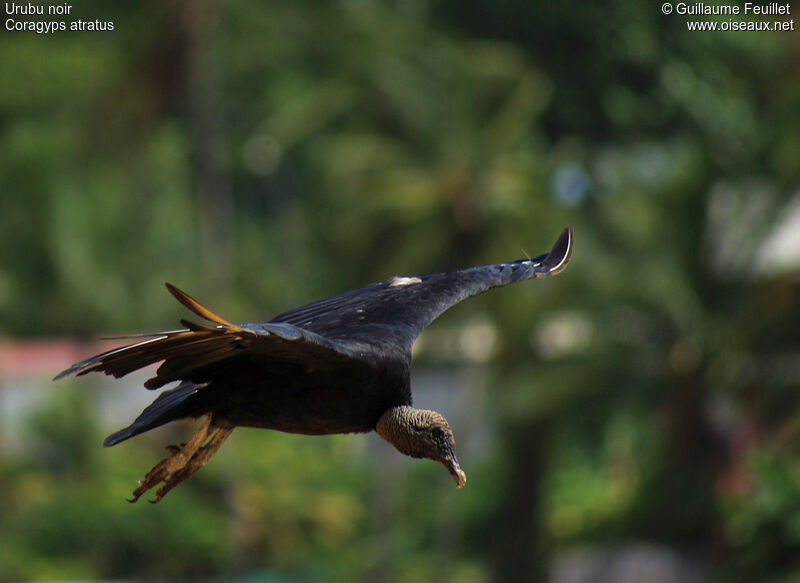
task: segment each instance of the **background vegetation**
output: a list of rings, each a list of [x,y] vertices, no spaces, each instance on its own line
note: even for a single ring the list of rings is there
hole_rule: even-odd
[[[800,46],[797,33],[688,33],[683,19],[643,0],[557,3],[442,1],[141,2],[125,6],[87,0],[73,7],[73,17],[114,21],[111,33],[0,34],[0,332],[6,339],[77,338],[168,328],[183,314],[161,285],[173,281],[233,321],[264,320],[292,306],[394,275],[443,271],[544,252],[566,223],[577,233],[573,264],[560,278],[497,291],[450,312],[422,339],[415,373],[436,387],[416,390],[418,404],[436,406],[453,421],[470,483],[458,493],[438,466],[400,458],[376,439],[357,436],[310,438],[240,430],[207,469],[155,507],[121,501],[165,444],[186,438],[191,426],[161,430],[109,451],[99,448],[100,438],[125,418],[108,419],[110,385],[101,379],[29,384],[47,395],[33,411],[0,428],[0,580],[240,578],[249,581],[423,581],[627,580],[613,569],[626,554],[672,561],[662,580],[800,581],[800,373],[798,191],[800,172]],[[0,378],[0,397],[22,381]]]

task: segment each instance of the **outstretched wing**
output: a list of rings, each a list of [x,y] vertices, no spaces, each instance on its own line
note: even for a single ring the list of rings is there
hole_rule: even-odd
[[[222,318],[174,286],[167,284],[167,288],[178,301],[196,314],[216,325],[210,326],[181,320],[184,329],[141,336],[144,340],[85,359],[59,374],[56,379],[73,374],[82,375],[96,370],[118,378],[151,364],[162,362],[153,378],[146,381],[145,386],[153,390],[177,379],[201,384],[211,379],[239,357],[262,358],[300,365],[306,368],[331,368],[343,364],[352,364],[383,356],[409,358],[411,344],[430,322],[449,307],[469,297],[500,286],[531,278],[542,278],[557,274],[565,268],[571,256],[573,244],[572,231],[568,228],[563,231],[550,252],[536,258],[417,277],[394,278],[390,281],[361,288],[304,306],[283,314],[266,323],[235,325]]]
[[[356,341],[332,341],[311,331],[302,329],[288,323],[275,323],[235,325],[225,320],[171,284],[166,284],[168,289],[177,300],[198,315],[216,324],[211,326],[180,320],[185,329],[140,336],[145,339],[130,345],[114,349],[81,361],[57,375],[54,380],[73,374],[82,375],[96,370],[118,378],[151,364],[163,361],[155,376],[144,383],[147,388],[154,389],[176,380],[203,382],[213,377],[220,367],[239,356],[258,356],[311,368],[331,367],[343,362],[351,362],[364,356],[370,348]]]
[[[573,234],[568,226],[562,232],[549,253],[534,258],[418,277],[396,277],[389,281],[354,290],[298,308],[277,316],[270,322],[290,324],[335,341],[353,341],[401,350],[410,355],[410,348],[416,338],[430,322],[450,307],[463,300],[491,289],[531,278],[544,278],[560,273],[570,260],[573,247]]]

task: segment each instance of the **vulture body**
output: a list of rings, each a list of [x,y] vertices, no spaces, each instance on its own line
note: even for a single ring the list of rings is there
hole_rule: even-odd
[[[344,293],[286,312],[265,323],[235,325],[225,320],[171,284],[166,286],[176,299],[211,325],[180,320],[184,329],[139,336],[137,342],[78,362],[55,378],[98,371],[118,378],[148,365],[161,362],[154,376],[144,384],[150,390],[178,381],[177,386],[163,391],[129,426],[107,437],[103,445],[110,446],[179,418],[206,416],[203,425],[185,446],[168,446],[171,455],[153,468],[133,493],[133,502],[151,488],[163,483],[156,494],[156,502],[208,462],[236,425],[312,435],[376,431],[405,455],[435,459],[446,467],[460,488],[467,480],[456,459],[454,437],[444,417],[435,412],[413,408],[410,386],[411,347],[415,339],[432,320],[459,301],[494,288],[532,278],[545,278],[563,271],[571,256],[573,244],[572,230],[565,228],[549,253],[528,259],[418,277],[399,277]]]

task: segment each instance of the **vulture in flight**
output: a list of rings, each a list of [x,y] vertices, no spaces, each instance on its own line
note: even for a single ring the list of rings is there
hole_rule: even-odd
[[[145,382],[145,387],[153,390],[177,381],[178,385],[162,392],[129,426],[106,437],[104,446],[111,446],[177,419],[205,417],[199,430],[182,447],[168,446],[169,456],[150,470],[133,493],[132,502],[157,485],[155,503],[210,460],[237,425],[313,435],[375,431],[399,451],[414,458],[429,458],[444,465],[460,489],[467,479],[458,462],[453,432],[440,412],[413,408],[410,385],[411,346],[425,327],[445,310],[465,299],[488,290],[527,279],[548,277],[564,270],[572,254],[573,234],[566,227],[548,253],[533,258],[417,277],[399,277],[327,298],[286,312],[265,323],[231,324],[173,285],[165,284],[171,294],[184,306],[211,324],[181,320],[182,329],[130,337],[139,339],[132,344],[88,358],[60,373],[55,379],[97,371],[119,378],[153,363],[161,363],[154,376]]]

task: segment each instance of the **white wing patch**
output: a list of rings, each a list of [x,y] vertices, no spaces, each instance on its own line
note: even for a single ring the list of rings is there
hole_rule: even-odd
[[[417,277],[405,277],[395,276],[390,280],[389,287],[393,287],[404,286],[414,284],[421,283],[421,278]]]

